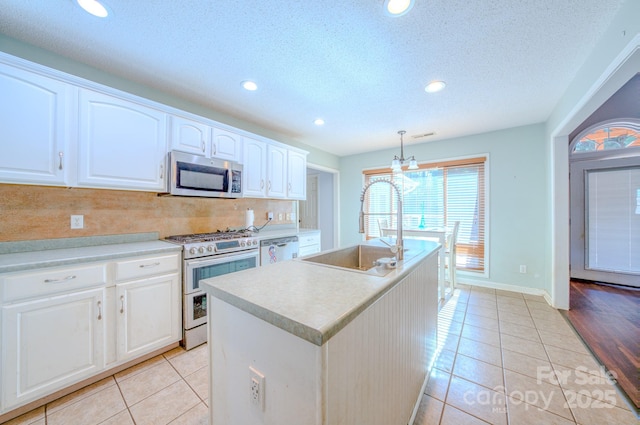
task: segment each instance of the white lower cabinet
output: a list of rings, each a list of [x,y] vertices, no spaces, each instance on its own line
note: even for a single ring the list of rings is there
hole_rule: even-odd
[[[2,306],[2,405],[4,410],[41,398],[52,392],[87,378],[103,370],[104,366],[104,338],[106,325],[105,308],[105,287],[10,305]]]
[[[181,268],[180,252],[159,255],[133,256],[113,261],[107,261],[0,274],[0,384],[0,414],[37,400],[138,357],[178,342],[181,338]]]
[[[178,274],[174,274],[125,283],[116,285],[117,320],[117,361],[129,360],[160,346],[167,345],[181,338],[181,305],[180,280]]]

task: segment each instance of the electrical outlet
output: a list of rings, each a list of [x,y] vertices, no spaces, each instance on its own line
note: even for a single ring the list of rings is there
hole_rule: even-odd
[[[527,269],[526,265],[520,265],[519,268],[519,272],[523,274],[526,274],[527,273]]]
[[[291,221],[292,217],[291,219],[291,213],[286,213],[286,219],[287,221]]]
[[[274,215],[273,212],[267,212],[267,219],[269,220],[273,220]]]
[[[280,213],[278,215],[278,220],[281,221],[283,220],[283,215],[284,214]]]
[[[250,400],[250,404],[258,410],[263,411],[265,406],[264,407],[264,402],[265,378],[263,374],[257,370],[250,366],[249,368],[250,382],[250,394],[249,392]]]
[[[83,229],[84,227],[84,216],[82,215],[71,215],[70,218],[70,228],[73,229]]]

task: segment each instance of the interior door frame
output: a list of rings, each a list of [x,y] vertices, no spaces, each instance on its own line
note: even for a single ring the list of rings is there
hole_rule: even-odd
[[[613,272],[592,269],[588,269],[586,260],[588,231],[587,226],[587,221],[586,178],[589,171],[613,170],[638,167],[638,156],[630,156],[620,151],[623,155],[604,158],[572,161],[570,167],[570,248],[570,277],[608,283],[636,286],[639,279],[637,274]]]

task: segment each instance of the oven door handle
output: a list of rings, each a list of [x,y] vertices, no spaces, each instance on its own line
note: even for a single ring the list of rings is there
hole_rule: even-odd
[[[190,259],[184,261],[189,268],[194,267],[199,267],[207,265],[217,264],[227,262],[231,259],[232,260],[238,260],[255,257],[259,257],[259,250],[255,249],[247,252],[243,251],[232,253],[214,255],[203,259],[204,258]]]

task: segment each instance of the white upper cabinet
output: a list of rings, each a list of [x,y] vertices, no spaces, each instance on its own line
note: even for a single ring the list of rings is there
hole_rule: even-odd
[[[287,195],[287,151],[285,148],[273,145],[267,145],[267,190],[266,195],[270,198],[285,198]]]
[[[166,135],[166,113],[123,99],[86,89],[81,89],[79,101],[79,123],[78,186],[89,187],[102,187],[157,191],[165,190],[167,140]]]
[[[211,146],[211,156],[214,157],[226,160],[239,162],[240,158],[240,155],[242,147],[242,136],[231,132],[213,127],[213,134]]]
[[[306,154],[297,151],[289,150],[288,153],[288,169],[287,176],[288,180],[287,191],[287,197],[290,199],[306,199]]]
[[[243,197],[266,197],[266,169],[267,147],[266,143],[256,140],[248,138],[244,138],[243,149],[243,157],[244,161],[243,170]]]
[[[73,87],[66,83],[17,68],[0,63],[0,92],[3,99],[0,103],[0,131],[2,140],[0,144],[0,182],[26,183],[64,186],[68,184],[69,151],[68,104],[72,97]]]
[[[201,122],[178,116],[173,115],[171,118],[171,149],[194,154],[209,156],[209,150],[211,142],[211,127]]]

